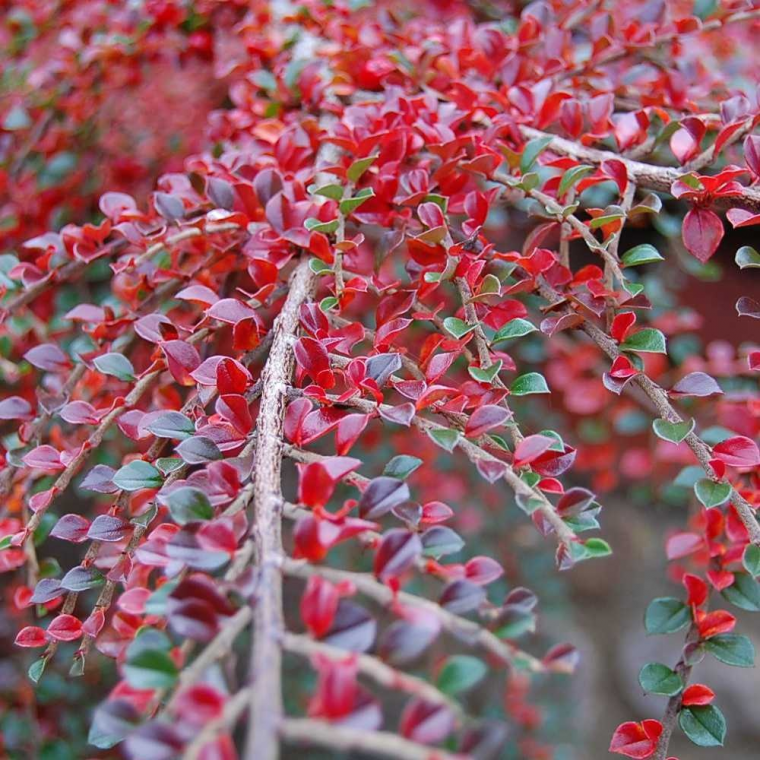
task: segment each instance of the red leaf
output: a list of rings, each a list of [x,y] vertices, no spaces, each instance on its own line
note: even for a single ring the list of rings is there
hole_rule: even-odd
[[[479,407],[473,412],[468,421],[465,430],[465,435],[472,438],[477,438],[490,430],[500,426],[512,416],[505,408],[494,404],[488,404]]]
[[[719,610],[709,613],[698,613],[697,625],[701,639],[708,639],[716,635],[731,632],[735,626],[736,622],[736,617],[726,610]]]
[[[529,436],[522,440],[518,445],[514,453],[514,464],[518,467],[528,464],[542,455],[555,443],[555,439],[550,437],[537,434]]]
[[[728,465],[735,467],[752,467],[760,465],[760,451],[757,444],[749,438],[742,436],[738,436],[727,439],[713,447],[713,456]]]
[[[303,622],[315,638],[322,638],[331,629],[338,606],[340,596],[335,586],[328,581],[318,576],[310,576],[300,601],[300,612]]]
[[[28,420],[33,419],[34,415],[31,404],[25,399],[18,396],[12,396],[0,402],[0,420]]]
[[[649,719],[640,723],[628,722],[621,724],[615,731],[609,748],[610,752],[620,754],[638,760],[643,760],[652,756],[656,750],[659,737],[664,729],[659,721]]]
[[[684,219],[682,231],[682,238],[685,246],[690,253],[701,262],[704,263],[710,259],[716,251],[724,235],[723,225],[719,217],[711,210],[699,207],[689,209]]]
[[[80,543],[87,540],[87,534],[90,524],[87,519],[77,514],[68,514],[61,517],[51,531],[50,536],[74,543]]]
[[[74,616],[67,614],[61,614],[52,620],[48,627],[46,632],[49,637],[55,640],[68,642],[78,639],[82,634],[82,623]]]
[[[399,528],[387,531],[384,535],[375,557],[374,568],[375,575],[381,580],[386,581],[401,575],[411,568],[422,552],[422,544],[418,534]]]
[[[175,380],[182,385],[190,386],[194,384],[194,379],[191,373],[195,371],[199,366],[201,362],[197,349],[193,345],[181,340],[172,340],[161,343],[161,348],[166,358],[168,368]]]
[[[679,559],[689,555],[699,550],[703,545],[703,540],[701,536],[695,533],[682,532],[674,535],[669,538],[666,543],[666,553],[669,560]]]
[[[47,645],[48,640],[43,629],[35,626],[26,626],[20,630],[16,637],[15,642],[17,646],[28,648],[35,648]]]
[[[414,699],[407,704],[402,714],[399,725],[399,732],[406,738],[422,744],[435,744],[446,738],[454,728],[454,715],[446,705],[428,703],[420,699]]]
[[[713,701],[715,694],[712,689],[703,684],[694,684],[687,687],[682,694],[682,706],[704,706],[709,704]]]

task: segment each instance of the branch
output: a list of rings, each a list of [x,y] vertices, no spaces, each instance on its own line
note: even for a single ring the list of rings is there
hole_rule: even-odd
[[[444,630],[472,645],[476,645],[491,653],[501,661],[516,664],[533,672],[542,672],[546,669],[540,660],[499,638],[490,631],[477,623],[450,612],[433,601],[402,591],[395,592],[368,574],[341,570],[324,566],[315,566],[303,561],[285,558],[282,567],[284,573],[289,576],[304,579],[314,576],[318,576],[337,584],[345,581],[354,584],[357,590],[383,607],[390,607],[395,603],[424,610],[437,618]]]
[[[282,713],[281,664],[281,639],[283,628],[281,563],[283,558],[281,530],[282,497],[281,490],[282,434],[287,386],[291,377],[294,361],[290,343],[298,328],[300,307],[307,299],[316,279],[305,258],[295,270],[287,297],[273,327],[273,338],[270,353],[262,373],[262,392],[254,453],[253,492],[254,511],[252,529],[254,548],[260,573],[260,593],[254,609],[253,627],[254,631],[251,659],[251,680],[256,686],[251,694],[249,727],[246,758],[260,760],[275,760],[278,755],[277,729]]]
[[[320,746],[329,749],[332,753],[357,751],[379,757],[386,757],[395,760],[460,760],[465,756],[452,754],[434,747],[429,747],[411,741],[393,733],[382,731],[370,731],[357,729],[306,718],[288,718],[282,723],[281,733],[284,740],[295,743]]]
[[[306,658],[321,655],[333,660],[343,660],[348,657],[355,658],[359,671],[379,685],[393,691],[402,691],[428,702],[445,706],[461,719],[463,715],[462,709],[457,702],[445,695],[436,687],[423,679],[402,672],[388,665],[376,657],[370,655],[348,651],[319,641],[304,635],[285,633],[283,640],[283,648],[292,653]]]
[[[687,168],[680,169],[644,163],[626,158],[609,151],[591,148],[555,135],[525,126],[520,126],[520,133],[527,139],[552,138],[547,148],[555,153],[567,156],[582,162],[598,165],[608,160],[616,160],[622,162],[628,171],[629,179],[639,186],[653,190],[670,194],[673,182],[688,172]],[[760,213],[760,187],[743,187],[741,195],[716,200],[714,204],[720,207],[739,207]]]
[[[682,417],[670,402],[667,391],[646,375],[638,374],[631,379],[652,402],[662,419],[671,422],[682,422]],[[752,543],[760,546],[760,528],[754,510],[747,500],[732,486],[730,501],[735,506],[738,516],[747,530]],[[717,478],[710,465],[711,449],[694,431],[684,439],[708,477],[716,482],[729,483],[725,478]],[[615,341],[590,320],[586,319],[578,328],[587,334],[613,362],[621,353]],[[563,303],[566,299],[544,280],[539,280],[538,291],[546,300],[553,304]],[[556,311],[562,314],[578,313],[568,305]]]

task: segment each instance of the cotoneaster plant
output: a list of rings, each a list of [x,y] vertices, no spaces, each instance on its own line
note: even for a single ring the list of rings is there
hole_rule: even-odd
[[[63,664],[100,694],[87,739],[106,756],[276,759],[283,744],[396,758],[551,757],[551,749],[530,734],[541,719],[531,704],[530,686],[574,671],[578,657],[571,643],[537,648],[535,594],[503,583],[504,561],[518,555],[505,534],[500,561],[470,548],[447,490],[475,475],[499,493],[501,509],[520,512],[553,548],[560,571],[592,559],[601,574],[608,554],[597,495],[626,479],[653,479],[691,493],[688,522],[665,539],[670,591],[643,610],[646,633],[684,638],[677,663],[644,663],[639,680],[644,692],[669,698],[664,713],[610,727],[612,754],[666,760],[676,730],[704,748],[723,744],[727,721],[698,671],[702,657],[751,668],[755,651],[728,608],[760,611],[760,472],[757,344],[705,358],[679,341],[699,320],[679,308],[672,273],[683,267],[702,276],[706,299],[725,228],[760,225],[760,157],[755,42],[760,11],[743,2],[364,3],[161,0],[127,5],[106,2],[18,3],[3,24],[6,98],[0,108],[2,351],[0,569],[12,579],[7,603],[37,689]],[[721,307],[756,320],[758,251],[744,245],[735,252],[747,294]],[[194,146],[179,163],[161,139],[138,140],[142,119]],[[624,434],[591,442],[588,425],[605,420],[644,439],[634,451]],[[108,131],[109,108],[124,115],[123,138]],[[184,90],[161,96],[169,70]],[[496,710],[474,696],[486,682]]]

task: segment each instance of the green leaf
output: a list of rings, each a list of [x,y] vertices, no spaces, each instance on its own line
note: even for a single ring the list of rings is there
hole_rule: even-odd
[[[310,231],[320,232],[328,234],[333,233],[338,229],[339,221],[337,218],[328,222],[322,222],[315,218],[307,218],[304,223],[305,228]]]
[[[659,695],[668,696],[673,696],[681,692],[683,688],[683,682],[680,676],[671,669],[665,665],[660,663],[647,663],[642,668],[639,675],[639,683],[646,692]]]
[[[170,689],[175,683],[178,676],[178,671],[168,652],[157,649],[144,649],[129,658],[124,666],[124,673],[129,684],[135,689]]]
[[[658,634],[669,634],[680,630],[687,626],[691,620],[689,608],[678,599],[665,597],[654,599],[647,608],[644,621],[646,632],[651,635]]]
[[[383,474],[384,475],[403,480],[407,478],[423,464],[423,460],[409,455],[397,455],[390,460],[384,469]]]
[[[469,690],[484,678],[488,671],[488,667],[483,661],[476,657],[465,655],[455,655],[447,659],[440,671],[437,680],[439,690],[450,696]]]
[[[694,486],[695,493],[699,501],[707,508],[715,507],[725,503],[730,496],[732,489],[731,485],[727,483],[717,483],[707,478],[701,478]]]
[[[435,428],[427,431],[428,436],[438,445],[447,451],[452,452],[461,438],[461,433],[455,430],[444,428]]]
[[[89,731],[87,742],[101,749],[110,749],[125,739],[137,726],[131,719],[132,712],[128,709],[124,709],[121,702],[108,700],[97,707],[95,711]]]
[[[748,668],[754,666],[755,650],[752,642],[747,636],[731,633],[715,635],[704,643],[705,648],[719,661],[731,666]]]
[[[734,573],[734,583],[727,588],[723,589],[721,593],[724,598],[731,603],[740,608],[749,611],[760,611],[760,585],[757,580],[747,573],[739,572]]]
[[[17,104],[8,111],[3,121],[2,126],[5,131],[12,131],[26,129],[31,126],[32,122],[26,109],[21,105]]]
[[[494,336],[492,343],[496,343],[505,340],[518,338],[537,331],[537,328],[527,320],[520,318],[515,318],[500,328]]]
[[[530,171],[531,168],[539,156],[552,141],[551,135],[530,140],[525,146],[521,155],[520,162],[520,170],[523,175]]]
[[[737,251],[735,257],[735,262],[741,269],[750,268],[760,268],[760,255],[752,246],[742,246]]]
[[[353,162],[349,167],[347,171],[347,178],[353,183],[357,182],[362,175],[377,159],[379,154],[359,159]]]
[[[472,378],[478,382],[488,384],[493,384],[503,364],[501,360],[500,360],[486,368],[468,366],[468,372]]]
[[[31,664],[28,670],[28,676],[33,683],[38,683],[43,674],[47,664],[48,660],[43,656]]]
[[[334,200],[339,201],[343,198],[344,189],[341,185],[335,184],[329,184],[311,190],[312,194],[316,195],[320,195]]]
[[[760,576],[760,547],[754,544],[748,544],[745,548],[743,555],[743,564],[748,573],[754,577]]]
[[[342,214],[347,215],[351,213],[368,199],[374,196],[374,191],[370,188],[363,188],[354,196],[340,201],[339,207]]]
[[[339,302],[338,298],[331,296],[327,296],[320,301],[319,308],[323,313],[327,313],[333,309],[338,306]]]
[[[447,317],[443,322],[444,328],[453,336],[458,340],[477,328],[477,324],[470,324],[456,317]]]
[[[145,488],[160,488],[163,483],[163,479],[160,472],[151,464],[142,460],[134,460],[117,471],[113,477],[114,484],[123,490],[132,492]]]
[[[61,581],[61,587],[69,591],[79,593],[105,584],[105,578],[101,572],[93,567],[88,567],[76,566],[67,572]]]
[[[129,359],[122,354],[113,352],[96,357],[93,362],[98,371],[106,375],[113,376],[123,381],[133,381],[135,378],[134,369]]]
[[[518,396],[534,394],[540,394],[551,393],[545,379],[540,373],[534,372],[530,372],[515,379],[510,388],[511,394]]]
[[[167,500],[170,511],[177,524],[184,525],[188,523],[208,520],[214,517],[214,510],[208,498],[204,492],[197,488],[189,486],[185,486],[175,489],[168,495]]]
[[[676,423],[660,419],[655,419],[652,424],[655,434],[661,439],[675,443],[680,443],[694,430],[695,424],[693,419],[686,420]]]
[[[325,273],[332,272],[332,270],[326,263],[321,260],[317,258],[311,258],[309,261],[309,266],[312,272],[318,275],[324,274]]]
[[[252,76],[252,80],[255,85],[261,89],[269,91],[277,90],[277,81],[274,75],[269,71],[265,69],[261,69],[254,72]]]
[[[634,247],[626,252],[622,257],[622,262],[624,266],[629,267],[638,266],[664,260],[664,258],[655,247],[650,244],[643,244]]]
[[[186,416],[180,412],[176,411],[166,411],[147,425],[147,429],[159,438],[174,439],[183,440],[193,435],[195,431],[195,427],[192,421]]]
[[[562,197],[575,183],[594,170],[594,166],[584,165],[578,165],[565,171],[559,184],[557,193],[558,197]]]
[[[721,711],[715,705],[683,707],[679,714],[679,725],[689,739],[698,746],[706,747],[723,746],[726,732],[726,721]]]
[[[628,337],[620,347],[622,350],[638,352],[666,353],[666,342],[665,337],[661,331],[653,328],[645,328]]]
[[[183,441],[177,446],[176,451],[188,465],[203,464],[212,461],[221,460],[223,456],[220,450],[212,440],[204,436],[194,436]]]
[[[184,463],[181,458],[173,457],[162,457],[157,459],[155,463],[158,468],[163,475],[167,475],[182,467]]]
[[[605,213],[592,219],[589,224],[591,229],[597,229],[605,225],[619,220],[625,218],[625,213],[618,206],[612,206],[605,210],[608,213]]]

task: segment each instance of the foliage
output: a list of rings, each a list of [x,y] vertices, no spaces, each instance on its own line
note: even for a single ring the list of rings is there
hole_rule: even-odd
[[[15,579],[8,610],[18,623],[17,646],[37,652],[27,674],[38,690],[63,692],[55,666],[70,660],[70,674],[107,689],[89,724],[89,744],[140,758],[236,756],[235,726],[247,723],[247,757],[276,758],[280,741],[407,758],[500,757],[509,725],[520,727],[519,756],[541,758],[550,751],[532,735],[531,685],[573,672],[578,656],[570,643],[538,652],[536,596],[523,586],[503,592],[504,562],[472,550],[451,492],[465,483],[461,460],[499,495],[501,511],[517,509],[552,546],[561,571],[588,560],[603,573],[610,546],[600,534],[600,497],[623,480],[650,480],[691,505],[688,523],[664,541],[677,594],[654,599],[643,615],[646,633],[685,636],[678,663],[643,663],[639,681],[644,691],[669,698],[663,717],[622,723],[612,734],[611,753],[664,760],[674,730],[701,746],[722,745],[727,727],[710,686],[689,681],[706,653],[729,666],[752,667],[754,648],[727,607],[760,611],[760,454],[758,447],[757,345],[703,356],[685,339],[700,321],[678,305],[674,272],[689,270],[711,287],[726,220],[736,229],[760,224],[760,103],[746,83],[756,67],[751,41],[760,13],[739,2],[602,3],[588,0],[518,3],[277,2],[147,0],[136,3],[14,2],[2,28],[4,97],[0,112],[1,370],[3,374],[0,569]],[[748,287],[734,308],[742,320],[760,317],[751,286],[760,255],[744,245],[735,254]],[[477,693],[496,678],[503,711],[478,715]],[[292,685],[282,658],[308,659],[314,680]],[[395,713],[382,697],[395,690],[405,698]],[[283,460],[297,464],[290,490]]]

